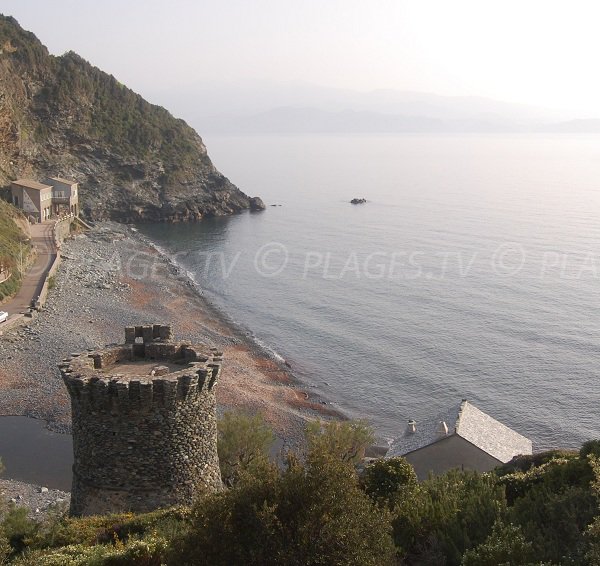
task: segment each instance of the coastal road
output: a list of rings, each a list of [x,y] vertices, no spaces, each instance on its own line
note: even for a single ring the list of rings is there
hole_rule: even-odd
[[[0,305],[0,309],[9,313],[9,319],[12,315],[24,312],[28,310],[33,300],[39,296],[47,273],[51,266],[56,254],[53,236],[53,221],[48,221],[43,223],[30,225],[32,245],[37,249],[36,261],[25,274],[21,287],[16,296],[4,304]]]

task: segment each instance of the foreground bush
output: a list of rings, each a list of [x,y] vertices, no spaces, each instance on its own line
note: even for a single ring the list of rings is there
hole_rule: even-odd
[[[164,556],[168,547],[168,541],[160,537],[150,536],[140,540],[133,540],[126,543],[121,543],[90,546],[80,545],[69,545],[53,551],[41,551],[33,552],[14,562],[15,566],[161,566],[164,562]]]
[[[391,536],[391,526],[387,512],[377,509],[366,494],[360,489],[355,471],[351,466],[322,451],[312,451],[304,464],[293,457],[289,458],[285,470],[281,471],[272,465],[266,466],[260,478],[255,475],[243,475],[234,489],[202,499],[194,508],[191,527],[188,533],[175,543],[169,563],[181,565],[194,565],[205,564],[213,566],[243,564],[249,566],[371,565],[380,566],[394,563],[395,550]]]
[[[520,526],[527,540],[531,542],[536,559],[547,563],[564,564],[586,564],[585,555],[588,545],[586,534],[588,527],[598,513],[598,501],[592,489],[595,474],[585,449],[581,453],[567,456],[556,454],[539,466],[530,468],[525,472],[518,472],[500,477],[500,483],[506,487],[509,522]]]
[[[375,502],[391,507],[408,496],[410,491],[417,489],[418,485],[417,476],[412,466],[403,458],[398,457],[387,459],[379,459],[368,465],[365,470],[361,478],[361,482],[364,490]]]
[[[495,477],[490,474],[453,470],[441,476],[428,479],[420,484],[417,489],[409,491],[404,499],[398,501],[392,512],[394,516],[393,521],[395,542],[409,564],[439,564],[456,565],[460,564],[464,552],[484,542],[496,521],[502,518],[506,511],[506,506],[503,487],[499,486]]]
[[[490,536],[480,545],[475,549],[466,551],[463,558],[462,566],[526,566],[534,563],[535,557],[531,543],[527,542],[520,528],[513,525],[507,525],[499,521],[495,523]]]
[[[223,482],[226,486],[232,486],[243,472],[250,470],[268,459],[270,450],[275,438],[273,432],[267,425],[261,415],[249,416],[238,413],[226,412],[218,422],[218,450],[220,469]]]
[[[309,451],[319,451],[347,463],[357,464],[364,458],[366,449],[374,443],[375,438],[373,430],[365,421],[340,421],[322,422],[314,421],[309,423],[306,428],[306,440]]]
[[[483,474],[454,470],[418,484],[413,471],[405,459],[378,460],[367,466],[359,480],[354,463],[368,434],[353,422],[341,426],[319,425],[308,430],[311,448],[304,460],[289,454],[285,466],[277,467],[262,456],[252,459],[251,466],[238,466],[237,480],[223,492],[203,496],[192,508],[168,509],[140,515],[126,514],[75,519],[62,516],[59,510],[42,524],[33,524],[22,510],[0,503],[0,561],[22,566],[109,566],[122,565],[145,566],[219,566],[223,565],[274,566],[349,566],[403,564],[410,566],[509,566],[600,565],[600,466],[597,442],[586,443],[580,452],[555,452],[519,459],[495,473]]]

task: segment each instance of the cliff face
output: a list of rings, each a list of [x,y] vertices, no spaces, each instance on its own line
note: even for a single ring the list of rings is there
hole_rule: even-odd
[[[91,219],[112,219],[122,221],[176,221],[197,220],[205,216],[230,214],[249,207],[249,199],[214,167],[199,135],[183,121],[175,118],[163,108],[151,104],[116,80],[71,52],[59,57],[52,56],[33,34],[22,29],[13,18],[0,15],[0,186],[6,186],[15,178],[29,176],[40,178],[47,175],[71,177],[79,181],[83,215]]]

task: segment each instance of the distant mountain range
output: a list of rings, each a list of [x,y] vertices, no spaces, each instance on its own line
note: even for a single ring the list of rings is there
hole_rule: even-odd
[[[349,134],[374,133],[559,133],[600,133],[600,119],[585,119],[551,122],[542,122],[534,120],[516,120],[496,115],[482,114],[476,116],[444,119],[423,115],[401,115],[364,111],[346,110],[335,112],[312,108],[303,108],[283,107],[251,115],[242,115],[230,116],[225,114],[197,119],[197,127],[206,133],[250,134],[321,133],[345,133]]]
[[[563,112],[537,108],[533,106],[497,101],[481,97],[447,96],[407,91],[381,90],[362,92],[324,87],[303,83],[282,83],[263,81],[193,84],[179,89],[153,93],[160,103],[174,108],[199,130],[208,133],[323,133],[490,132],[566,132],[589,133],[600,132],[600,119],[577,119]]]

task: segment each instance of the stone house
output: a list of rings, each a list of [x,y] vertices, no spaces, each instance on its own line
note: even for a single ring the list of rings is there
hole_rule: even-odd
[[[54,214],[58,215],[71,213],[78,217],[79,212],[78,193],[78,183],[74,181],[58,177],[49,177],[44,182],[52,186],[52,202],[54,209]]]
[[[29,179],[21,179],[11,182],[11,196],[12,204],[25,211],[28,217],[39,223],[48,220],[52,217],[70,213],[78,216],[79,212],[78,193],[78,186],[76,182],[56,177],[47,179],[42,183]]]
[[[12,203],[17,207],[25,211],[28,217],[35,219],[39,223],[50,218],[52,209],[52,186],[40,183],[36,181],[28,179],[20,179],[15,181],[11,185],[11,189]]]
[[[455,468],[487,472],[519,455],[532,454],[532,442],[480,410],[465,400],[433,418],[420,422],[410,420],[404,433],[394,441],[386,454],[386,458],[402,456],[414,467],[419,479],[425,479],[431,474],[438,475]]]

